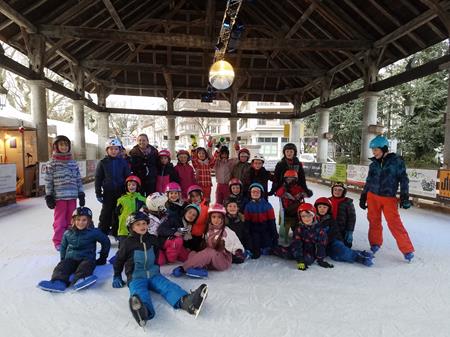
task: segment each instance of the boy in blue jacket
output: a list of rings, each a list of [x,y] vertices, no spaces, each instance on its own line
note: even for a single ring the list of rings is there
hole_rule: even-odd
[[[95,282],[97,278],[93,273],[96,265],[104,265],[108,256],[110,248],[110,242],[107,236],[97,229],[93,227],[92,218],[92,211],[86,207],[79,207],[73,212],[72,223],[72,227],[64,233],[60,249],[61,260],[55,268],[50,281],[42,281],[37,285],[41,289],[52,292],[64,292],[68,286],[74,286],[75,289],[80,289]],[[101,245],[100,257],[96,260],[96,244],[98,241]],[[73,275],[72,281],[69,279]]]
[[[125,191],[125,180],[130,174],[130,170],[127,161],[119,156],[120,151],[122,144],[118,139],[109,139],[106,144],[106,156],[97,165],[95,177],[95,191],[97,200],[102,204],[98,227],[103,233],[112,235],[118,237],[118,224],[117,215],[115,211],[117,205],[117,201]]]
[[[125,285],[121,275],[124,268],[127,278],[127,282],[130,293],[129,305],[133,316],[140,326],[145,326],[146,322],[155,316],[155,312],[150,295],[149,290],[152,290],[160,294],[174,308],[180,308],[192,314],[198,315],[200,311],[207,294],[207,285],[203,284],[193,292],[189,294],[175,283],[160,274],[160,267],[156,263],[159,251],[156,237],[148,233],[149,218],[144,212],[137,212],[131,213],[127,220],[127,224],[130,235],[122,243],[117,253],[117,257],[114,266],[114,275],[112,285],[115,288],[120,288]]]

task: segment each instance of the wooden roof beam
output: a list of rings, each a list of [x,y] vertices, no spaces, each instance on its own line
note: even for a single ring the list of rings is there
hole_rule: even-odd
[[[113,19],[118,28],[122,31],[126,31],[126,29],[116,10],[110,0],[103,0],[103,2],[108,11]],[[136,49],[135,48],[134,44],[130,43],[128,43],[128,45],[131,51],[133,51]]]
[[[198,35],[152,33],[137,31],[125,31],[84,27],[48,25],[39,25],[39,32],[51,38],[64,38],[83,39],[120,42],[125,43],[134,43],[148,45],[155,45],[190,48],[213,49],[215,42]],[[240,42],[238,48],[245,50],[253,50],[257,51],[264,50],[350,50],[358,50],[370,48],[371,42],[366,40],[319,40],[297,39],[277,39],[255,38],[248,38]]]
[[[0,0],[0,12],[5,16],[14,22],[21,27],[24,27],[28,33],[37,33],[37,29],[30,21],[4,1]]]
[[[450,36],[450,17],[449,12],[448,14],[446,10],[438,1],[432,0],[419,0],[426,5],[437,14],[444,26],[446,27],[448,35]]]

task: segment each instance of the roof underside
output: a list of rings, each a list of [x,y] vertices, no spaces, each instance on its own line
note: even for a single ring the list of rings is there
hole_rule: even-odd
[[[362,77],[361,64],[369,49],[377,59],[380,68],[443,40],[448,34],[441,17],[426,4],[432,0],[245,0],[237,18],[245,26],[235,52],[226,56],[237,70],[238,99],[242,100],[263,101],[292,101],[295,95],[302,95],[304,103],[318,97],[321,92],[319,83],[325,75],[332,79],[331,87],[336,88]],[[208,70],[212,62],[225,7],[226,1],[184,0],[159,1],[145,0],[10,0],[7,4],[27,19],[46,38],[47,48],[45,66],[72,82],[74,62],[85,68],[85,91],[94,92],[100,83],[114,94],[167,97],[167,79],[169,75],[175,98],[199,98],[208,86]],[[0,39],[27,54],[26,36],[17,24],[0,14]],[[450,1],[441,1],[438,5],[448,15]],[[223,96],[228,97],[231,91],[225,91]]]

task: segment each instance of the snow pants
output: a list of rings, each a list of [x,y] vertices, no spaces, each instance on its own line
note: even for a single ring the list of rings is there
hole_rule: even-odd
[[[149,319],[151,319],[155,316],[155,312],[150,295],[149,290],[153,291],[161,295],[172,307],[176,309],[180,307],[180,299],[188,293],[175,283],[169,280],[160,273],[149,278],[143,278],[133,279],[129,284],[130,297],[136,295],[139,297],[148,310],[149,315]]]
[[[250,237],[252,258],[255,259],[259,258],[261,254],[261,249],[269,248],[273,248],[277,246],[278,240],[278,235],[275,223],[273,228],[270,228],[268,224],[255,224],[250,226]]]
[[[62,238],[65,231],[71,224],[72,214],[76,207],[77,199],[72,199],[70,200],[56,200],[56,205],[54,211],[54,223],[53,221],[54,234],[52,239],[53,243],[56,247],[61,245]]]
[[[338,240],[334,240],[328,244],[327,249],[327,255],[333,260],[343,262],[347,262],[352,263],[356,261],[357,255],[357,251],[351,249],[346,246],[342,241]]]
[[[207,247],[201,251],[197,252],[191,252],[187,260],[183,265],[183,269],[186,270],[189,268],[206,268],[210,270],[215,270],[222,271],[227,269],[231,267],[232,261],[232,254],[226,251],[220,252],[212,248]]]
[[[96,260],[84,260],[64,259],[58,263],[53,272],[51,280],[59,280],[64,282],[68,285],[70,282],[69,280],[71,275],[74,274],[74,279],[73,277],[72,283],[76,282],[78,279],[86,277],[92,275],[96,266]]]
[[[377,195],[371,192],[368,192],[367,198],[369,229],[368,236],[370,245],[376,245],[381,246],[383,242],[383,238],[382,233],[383,229],[382,224],[382,213],[383,213],[390,231],[396,240],[399,250],[404,254],[411,252],[414,252],[414,248],[407,232],[402,223],[398,210],[397,197],[386,197]]]
[[[216,196],[215,194],[216,199],[215,203],[222,204],[228,198],[230,193],[228,183],[224,184],[225,183],[217,183],[216,192]]]
[[[163,249],[159,251],[158,262],[159,266],[169,263],[173,263],[177,261],[184,262],[188,258],[189,252],[184,246],[184,241],[182,237],[175,237],[171,239],[168,239],[164,242]]]
[[[118,229],[118,222],[117,215],[115,210],[117,206],[117,200],[121,195],[119,191],[106,191],[103,195],[103,202],[101,212],[100,212],[98,228],[106,235],[110,234],[117,237]]]

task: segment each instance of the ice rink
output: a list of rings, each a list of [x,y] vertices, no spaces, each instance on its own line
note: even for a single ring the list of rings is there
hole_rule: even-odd
[[[112,265],[97,267],[95,273],[99,278],[97,284],[83,291],[55,294],[42,291],[35,286],[41,279],[49,279],[59,257],[51,242],[53,212],[47,208],[43,198],[34,198],[0,209],[0,304],[0,336],[24,337],[33,336],[51,337],[92,336],[119,337],[134,336],[226,336],[277,337],[290,336],[313,337],[358,336],[450,336],[450,216],[416,208],[399,211],[417,251],[411,265],[405,262],[387,228],[383,247],[376,255],[375,266],[368,268],[363,265],[333,262],[335,269],[324,269],[314,265],[305,272],[297,270],[293,261],[286,261],[273,257],[264,257],[238,265],[225,272],[211,272],[206,282],[209,287],[209,294],[201,314],[197,319],[183,311],[173,309],[158,295],[154,294],[153,299],[157,313],[144,330],[137,325],[128,309],[128,288],[113,289],[111,285],[112,277]],[[354,237],[354,249],[368,249],[367,232],[368,225],[365,212],[356,207],[358,217]],[[93,185],[86,186],[87,206],[93,210],[96,223],[101,206],[94,198]],[[193,279],[173,279],[187,290],[196,288],[201,282]],[[318,196],[329,196],[329,190],[326,186],[310,184],[314,192],[313,202]],[[168,276],[174,265],[162,267],[162,273]],[[279,201],[271,199],[276,210]],[[114,243],[110,257],[118,247]],[[357,199],[357,195],[349,193],[350,197]]]

